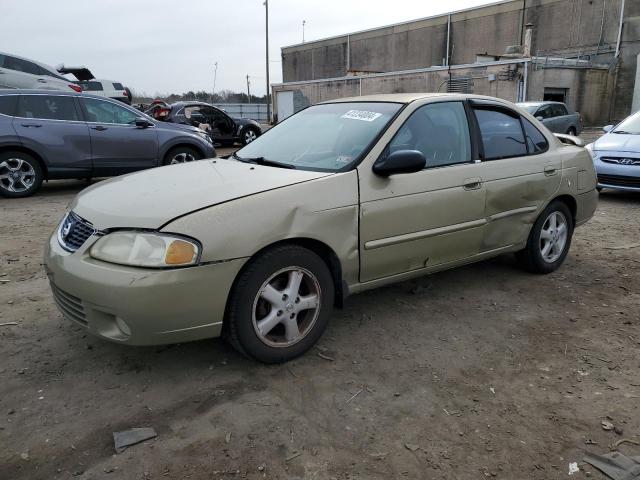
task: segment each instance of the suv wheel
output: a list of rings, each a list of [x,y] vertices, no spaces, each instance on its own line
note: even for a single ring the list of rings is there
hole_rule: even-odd
[[[164,160],[163,165],[169,165],[186,163],[202,159],[202,156],[198,151],[192,148],[188,147],[177,147],[170,150],[166,155]]]
[[[41,165],[31,156],[22,152],[11,151],[0,154],[0,194],[6,197],[11,197],[15,198],[31,196],[41,185],[44,177]]]
[[[277,363],[287,361],[303,354],[315,344],[327,326],[334,302],[334,286],[332,276],[325,262],[315,253],[305,248],[293,245],[275,247],[258,256],[241,272],[231,292],[225,320],[225,336],[238,351],[256,360],[267,363]]]
[[[251,127],[247,127],[247,128],[243,130],[241,137],[242,145],[246,145],[250,143],[255,140],[258,136],[258,133],[256,129]]]
[[[544,209],[536,221],[530,233],[525,249],[517,253],[518,262],[526,269],[534,273],[550,273],[554,271],[564,262],[569,250],[573,232],[573,222],[572,215],[566,204],[560,201],[554,201]]]

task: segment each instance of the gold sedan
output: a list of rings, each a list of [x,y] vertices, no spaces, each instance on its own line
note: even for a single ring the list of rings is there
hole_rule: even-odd
[[[45,258],[54,298],[63,315],[101,337],[124,344],[143,345],[181,342],[223,335],[241,352],[262,362],[282,362],[303,354],[318,340],[330,320],[332,308],[354,293],[511,252],[531,272],[548,273],[560,267],[568,253],[573,231],[592,217],[597,205],[596,178],[591,157],[576,139],[566,146],[530,115],[505,101],[487,97],[447,94],[392,94],[342,99],[309,107],[279,124],[230,157],[163,167],[102,182],[79,193],[47,245]]]

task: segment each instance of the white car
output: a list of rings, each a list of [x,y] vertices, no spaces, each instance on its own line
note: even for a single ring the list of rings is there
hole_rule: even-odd
[[[129,91],[121,83],[113,81],[101,79],[93,79],[89,80],[73,81],[77,84],[81,86],[83,90],[94,95],[121,101],[127,104],[131,105],[131,99]]]
[[[13,55],[0,52],[0,88],[40,89],[70,91],[72,90],[78,92],[82,91],[81,87],[62,76],[53,68],[44,64]]]

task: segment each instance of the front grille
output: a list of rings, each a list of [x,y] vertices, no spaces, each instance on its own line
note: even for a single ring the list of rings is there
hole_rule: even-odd
[[[629,166],[640,166],[640,158],[618,157],[601,157],[601,161],[614,164]]]
[[[610,175],[598,174],[598,183],[608,185],[625,187],[640,188],[640,177],[635,177],[616,175]]]
[[[94,234],[103,234],[95,229],[91,223],[85,220],[73,212],[69,212],[60,225],[58,231],[58,239],[61,246],[67,251],[74,252],[83,245],[88,238]]]
[[[80,299],[61,290],[57,286],[52,283],[50,283],[54,299],[59,309],[65,318],[76,322],[86,326],[87,322],[84,308]]]

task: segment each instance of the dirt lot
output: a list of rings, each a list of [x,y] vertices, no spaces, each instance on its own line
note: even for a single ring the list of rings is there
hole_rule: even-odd
[[[0,323],[18,322],[0,327],[0,479],[235,479],[239,478],[410,479],[555,479],[568,477],[568,463],[578,461],[582,471],[571,478],[605,478],[581,461],[584,452],[605,453],[613,442],[622,438],[640,439],[640,248],[619,248],[637,243],[640,236],[640,195],[604,192],[595,219],[577,231],[566,265],[550,276],[534,276],[517,269],[509,256],[351,297],[343,310],[338,310],[317,349],[287,365],[263,366],[244,359],[219,340],[152,348],[123,347],[87,336],[82,329],[61,318],[54,305],[41,264],[42,246],[73,196],[86,185],[77,181],[51,182],[34,198],[0,202]],[[111,432],[142,426],[154,426],[159,436],[116,456]],[[600,423],[608,417],[625,432],[604,431]],[[640,456],[640,446],[625,444],[620,451]]]

